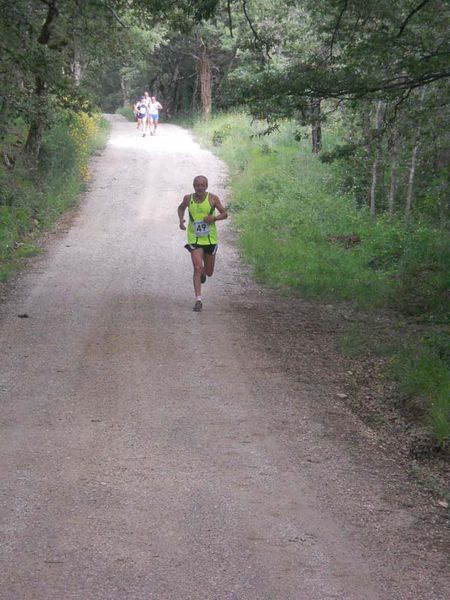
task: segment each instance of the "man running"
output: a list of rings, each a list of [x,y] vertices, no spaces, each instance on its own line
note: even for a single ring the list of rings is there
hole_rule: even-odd
[[[142,136],[145,137],[146,133],[147,124],[148,108],[145,98],[145,96],[142,96],[136,105],[137,117],[138,121],[137,122],[137,128],[142,130]]]
[[[187,243],[184,247],[190,252],[193,266],[193,282],[195,297],[194,311],[199,313],[202,309],[201,284],[206,281],[206,276],[211,277],[214,271],[215,257],[218,247],[216,221],[225,220],[228,215],[217,195],[207,192],[208,182],[206,176],[198,175],[193,180],[194,194],[186,194],[177,210],[179,219],[179,226],[181,230],[186,230],[184,215],[187,208],[189,216],[189,221],[187,229]],[[215,214],[216,209],[219,214]]]
[[[159,119],[159,111],[163,108],[161,104],[157,101],[155,96],[150,97],[149,110],[149,119],[150,131],[152,135],[156,133],[156,129],[158,125]]]

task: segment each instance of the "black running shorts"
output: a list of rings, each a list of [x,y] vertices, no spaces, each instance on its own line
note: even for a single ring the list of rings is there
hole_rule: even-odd
[[[191,252],[196,249],[202,248],[206,254],[214,256],[216,253],[219,245],[215,244],[204,245],[202,244],[186,244],[184,247],[190,252]]]

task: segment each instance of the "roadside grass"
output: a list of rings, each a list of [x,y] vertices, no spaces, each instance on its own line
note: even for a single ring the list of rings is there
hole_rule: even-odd
[[[409,314],[448,319],[450,244],[448,233],[426,224],[406,225],[399,219],[383,215],[373,222],[366,209],[357,208],[354,200],[336,193],[337,185],[334,168],[312,155],[308,140],[294,141],[295,127],[290,123],[283,124],[278,131],[268,136],[259,136],[264,126],[252,125],[246,116],[238,114],[231,116],[223,115],[206,124],[198,123],[193,131],[231,167],[232,191],[231,208],[235,214],[234,221],[240,232],[240,242],[244,257],[253,268],[256,277],[276,287],[286,287],[307,297],[351,302],[361,308],[393,306]],[[337,142],[339,131],[325,132],[324,144],[330,148]]]
[[[21,163],[21,151],[25,138],[26,131],[23,123],[15,122],[7,141],[6,152],[15,159],[14,169],[6,169],[3,164],[0,168],[0,281],[6,281],[20,264],[21,259],[39,252],[37,240],[41,232],[50,228],[61,214],[76,203],[78,195],[84,188],[89,178],[88,163],[89,157],[105,145],[109,130],[107,122],[98,115],[88,115],[84,113],[64,113],[56,118],[52,128],[46,134],[42,145],[39,168],[34,170],[26,169]]]
[[[382,357],[385,361],[384,375],[388,380],[396,382],[397,388],[396,404],[406,418],[432,433],[438,448],[447,448],[450,441],[450,331],[446,326],[424,326],[428,332],[421,335],[408,332],[408,327],[403,323],[400,330],[396,331],[394,322],[392,328],[381,333],[359,327],[349,328],[339,339],[339,347],[346,354],[356,359],[372,356]]]
[[[400,392],[405,399],[414,401],[415,406],[420,408],[423,417],[424,423],[430,427],[437,439],[443,444],[450,442],[450,334],[446,332],[436,332],[424,336],[391,357],[387,373],[398,382]]]
[[[120,107],[116,110],[116,114],[120,114],[126,118],[130,121],[134,121],[134,116],[133,109],[130,105],[126,107]]]
[[[445,327],[450,321],[450,237],[447,231],[426,222],[411,222],[407,224],[399,218],[386,215],[373,220],[366,209],[358,207],[355,200],[340,193],[338,166],[321,162],[311,151],[309,141],[303,136],[295,142],[296,126],[286,121],[270,136],[262,135],[264,125],[250,121],[243,113],[218,115],[208,122],[198,121],[193,128],[194,134],[230,166],[232,194],[229,203],[243,258],[251,268],[256,279],[282,291],[325,302],[347,302],[359,309],[367,310],[389,308],[425,324]],[[399,341],[382,350],[389,358],[388,375],[397,381],[401,394],[414,397],[423,409],[423,418],[436,438],[444,444],[450,439],[450,365],[435,350],[436,342],[413,339],[403,344]],[[324,148],[330,151],[339,140],[339,125],[327,127],[324,133]],[[368,335],[361,331],[362,344],[367,343]]]

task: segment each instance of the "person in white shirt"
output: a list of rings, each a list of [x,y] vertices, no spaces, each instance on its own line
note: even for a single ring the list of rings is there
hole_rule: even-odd
[[[142,131],[143,138],[144,136],[145,138],[147,126],[149,111],[147,102],[145,100],[145,96],[141,96],[140,100],[139,100],[134,107],[135,114],[137,119],[137,129]]]
[[[150,97],[149,109],[149,113],[150,131],[153,136],[156,132],[156,130],[159,120],[159,110],[163,109],[162,105],[157,101],[155,96]]]

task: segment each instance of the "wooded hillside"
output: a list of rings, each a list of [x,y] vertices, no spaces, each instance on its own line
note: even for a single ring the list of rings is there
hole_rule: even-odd
[[[324,151],[323,160],[342,160],[348,165],[347,188],[352,189],[361,205],[367,204],[373,217],[381,212],[419,213],[442,223],[448,218],[449,110],[449,4],[442,0],[365,0],[283,1],[275,4],[267,0],[188,0],[169,4],[154,0],[139,2],[119,0],[103,1],[22,0],[1,3],[1,79],[0,134],[3,140],[9,125],[20,117],[28,128],[22,156],[33,165],[38,161],[43,135],[60,110],[88,110],[96,105],[109,112],[131,103],[146,89],[158,96],[165,106],[165,117],[201,113],[206,120],[215,111],[243,105],[256,118],[266,120],[269,133],[283,118],[310,125],[312,152]],[[338,117],[343,124],[342,142],[330,152],[322,147],[322,129]],[[12,164],[7,150],[3,148],[3,163]]]

